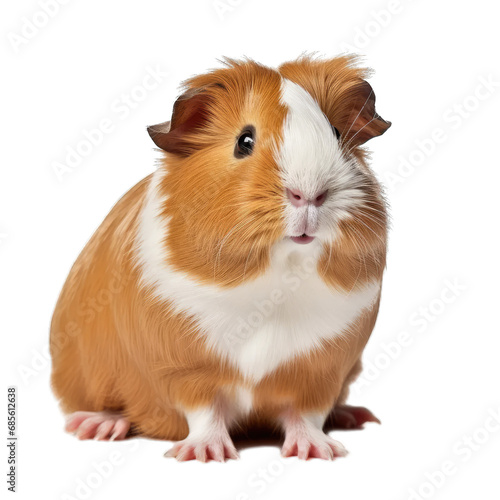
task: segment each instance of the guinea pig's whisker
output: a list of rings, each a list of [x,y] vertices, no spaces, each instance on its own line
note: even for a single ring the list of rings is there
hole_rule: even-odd
[[[376,232],[361,219],[357,216],[356,215],[352,215],[353,219],[358,222],[364,226],[370,231],[383,243],[385,243],[385,240]]]
[[[364,108],[366,107],[367,103],[368,103],[373,91],[371,91],[357,115],[353,121],[352,119],[352,122],[349,128],[345,134],[347,136],[351,130],[353,126],[357,121],[361,114]]]
[[[359,209],[358,214],[368,219],[380,227],[383,228],[385,227],[381,220],[377,219],[369,213],[360,210]]]
[[[377,119],[376,115],[373,117],[358,130],[349,140],[346,144],[345,146],[348,150],[347,154],[350,154],[356,146],[355,144],[350,149],[350,145],[353,141],[356,136],[366,127],[372,122]]]
[[[370,252],[370,249],[363,235],[358,232],[354,227],[349,227],[350,231],[354,232],[358,238],[358,240],[355,239],[352,234],[348,233],[348,237],[357,249],[357,253],[362,259],[365,270],[365,274],[368,279],[368,269],[366,261],[365,254]],[[362,269],[362,265],[359,268],[358,274],[354,283],[350,291],[349,292],[349,296],[354,289],[359,279]],[[362,249],[361,250],[360,245],[362,245]]]
[[[262,237],[258,240],[256,239],[252,244],[250,250],[246,259],[245,264],[243,271],[243,276],[245,276],[249,260],[252,253],[258,242],[259,244]]]
[[[216,248],[217,252],[216,257],[214,263],[214,278],[216,277],[216,273],[219,266],[223,247],[229,237],[237,230],[241,227],[243,228],[251,223],[253,219],[246,219],[248,220],[243,220],[239,222],[228,232],[217,246]]]

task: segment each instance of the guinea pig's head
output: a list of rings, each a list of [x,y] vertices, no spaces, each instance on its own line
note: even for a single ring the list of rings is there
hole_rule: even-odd
[[[362,145],[371,138],[383,134],[390,125],[375,112],[375,97],[369,84],[365,81],[366,71],[356,67],[354,58],[344,57],[323,61],[304,57],[273,70],[251,61],[226,60],[226,67],[188,80],[174,106],[171,121],[149,127],[148,132],[157,146],[166,152],[162,168],[163,173],[158,189],[163,196],[162,215],[167,222],[165,249],[170,265],[205,283],[234,286],[258,276],[270,265],[273,249],[286,248],[288,252],[316,253],[319,268],[325,277],[338,275],[333,281],[347,288],[364,264],[366,273],[379,273],[385,253],[386,229],[386,212],[379,185],[367,165]],[[347,276],[338,280],[339,272]],[[334,268],[343,262],[342,270]]]

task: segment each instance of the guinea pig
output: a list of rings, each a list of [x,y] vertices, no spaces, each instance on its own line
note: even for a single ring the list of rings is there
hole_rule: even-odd
[[[162,155],[158,170],[138,183],[117,202],[75,262],[60,295],[51,323],[52,388],[67,416],[66,429],[82,439],[114,440],[134,434],[178,442],[165,455],[179,460],[222,461],[239,457],[233,442],[234,433],[264,426],[279,429],[283,436],[282,456],[329,459],[347,454],[345,448],[323,430],[329,418],[338,427],[358,427],[377,419],[367,408],[346,406],[349,386],[361,371],[361,356],[376,321],[386,260],[388,217],[382,189],[368,165],[364,142],[383,133],[392,125],[375,112],[375,94],[365,79],[369,74],[352,55],[325,60],[305,56],[272,69],[250,60],[225,60],[222,68],[188,79],[174,105],[171,120],[147,129]]]

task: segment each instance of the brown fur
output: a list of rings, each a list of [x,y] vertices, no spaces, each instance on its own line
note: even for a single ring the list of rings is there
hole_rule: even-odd
[[[140,287],[134,240],[150,177],[137,184],[117,203],[79,256],[61,293],[51,325],[52,386],[65,412],[84,410],[119,410],[129,417],[138,433],[174,441],[185,437],[189,428],[180,410],[209,405],[219,394],[230,394],[237,387],[247,385],[237,370],[208,350],[193,319],[173,313],[169,304],[152,298],[151,291]],[[183,100],[197,98],[196,102],[178,104],[179,115],[171,124],[173,132],[184,126],[181,143],[175,135],[166,137],[165,148],[172,148],[178,153],[165,155],[164,165],[169,170],[160,189],[168,198],[161,216],[170,218],[169,233],[165,241],[169,264],[202,282],[230,288],[258,276],[268,267],[270,249],[283,235],[283,190],[272,149],[281,139],[281,127],[287,110],[279,103],[280,73],[255,63],[228,61],[228,67],[187,81]],[[348,384],[359,369],[359,359],[376,321],[378,302],[352,325],[349,333],[279,367],[254,387],[254,409],[246,425],[270,421],[288,404],[301,411],[325,410],[346,399]],[[347,290],[382,276],[385,260],[387,219],[380,189],[365,163],[369,208],[339,228],[341,236],[333,247],[325,247],[318,269],[328,284]],[[303,85],[316,99],[333,124],[347,131],[358,97],[353,89],[366,74],[346,58],[324,62],[303,59],[280,67],[281,74]],[[251,157],[238,161],[231,155],[238,132],[250,122],[256,126],[260,146]],[[351,152],[364,162],[364,153],[355,142],[350,144]],[[191,120],[200,104],[206,112]]]

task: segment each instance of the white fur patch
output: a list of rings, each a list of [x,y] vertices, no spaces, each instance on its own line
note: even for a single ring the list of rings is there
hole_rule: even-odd
[[[352,211],[363,206],[364,200],[364,193],[361,187],[364,180],[356,160],[345,156],[328,120],[315,100],[305,89],[287,79],[283,79],[281,101],[289,109],[283,127],[283,141],[275,156],[280,169],[284,187],[301,192],[306,199],[312,199],[324,191],[329,192],[325,202],[321,207],[309,206],[295,207],[286,199],[285,204],[285,222],[288,236],[299,236],[304,233],[318,237],[323,241],[331,243],[334,239],[338,222],[351,216]]]
[[[311,198],[324,190],[329,180],[333,166],[343,162],[341,150],[328,120],[313,97],[302,87],[284,78],[282,85],[282,103],[286,105],[288,109],[283,132],[283,143],[279,156],[279,163],[282,170],[284,185],[289,188],[300,190],[307,198]]]
[[[235,395],[235,406],[237,410],[240,414],[247,414],[252,410],[253,406],[253,395],[252,391],[246,388],[242,387],[237,387]]]
[[[221,288],[214,285],[201,285],[196,279],[174,269],[167,264],[162,244],[168,231],[168,222],[157,216],[164,201],[158,198],[157,187],[164,173],[157,171],[153,177],[141,218],[138,236],[138,262],[142,270],[143,285],[151,286],[156,296],[169,302],[177,313],[184,313],[196,319],[208,346],[217,354],[231,363],[250,381],[257,382],[287,361],[321,347],[324,342],[346,334],[346,330],[364,310],[372,306],[380,291],[380,282],[374,282],[350,293],[335,290],[325,284],[316,271],[317,256],[322,248],[318,239],[307,245],[298,245],[287,239],[275,247],[269,268],[266,273],[251,281],[230,289]]]
[[[184,412],[189,428],[189,439],[192,440],[207,441],[211,438],[215,428],[217,427],[217,421],[214,409],[212,408],[203,408],[203,409],[192,411],[186,411]]]

